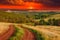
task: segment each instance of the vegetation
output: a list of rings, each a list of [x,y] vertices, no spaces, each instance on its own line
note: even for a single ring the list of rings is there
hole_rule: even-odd
[[[35,25],[54,25],[59,26],[60,24],[59,25],[60,21],[59,23],[60,19],[60,13],[58,12],[10,12],[0,11],[0,22],[4,22],[17,23],[23,23],[33,25],[37,26]],[[58,17],[58,18],[57,19],[57,17]]]
[[[29,22],[29,19],[25,17],[27,16],[23,14],[20,14],[12,12],[0,12],[0,22],[5,22],[16,23],[25,23]]]
[[[48,19],[48,21],[42,20],[40,20],[40,25],[49,25],[60,26],[60,19]]]
[[[35,39],[38,40],[45,40],[45,39],[40,32],[37,31],[33,29],[25,27],[22,28],[25,28],[29,30],[31,31],[29,32],[31,32],[35,35]]]
[[[35,34],[36,40],[45,40],[43,36],[41,35],[43,34],[41,34],[35,30],[31,29],[29,29],[31,32]]]
[[[15,27],[15,33],[8,39],[11,40],[21,40],[22,36],[23,36],[24,32],[22,28]]]
[[[0,11],[0,22],[9,22],[9,23],[25,23],[26,24],[34,25],[35,27],[36,25],[54,25],[54,26],[60,26],[60,13],[57,13],[57,12],[23,12],[21,13],[21,12],[4,12],[4,11]],[[20,40],[22,37],[24,33],[23,29],[22,28],[15,27],[16,30],[15,30],[15,33],[9,38],[9,40]],[[42,34],[36,31],[37,31],[29,28],[26,28],[31,31],[31,32],[34,33],[34,35],[36,36],[36,40],[45,40],[45,38],[42,36]],[[58,15],[59,15],[59,16]],[[57,18],[58,17],[58,18]],[[44,31],[45,31],[45,30]]]

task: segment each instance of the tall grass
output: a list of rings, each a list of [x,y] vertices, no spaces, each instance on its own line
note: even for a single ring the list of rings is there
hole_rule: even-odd
[[[39,34],[41,33],[33,29],[24,27],[22,27],[27,29],[34,34],[35,38],[35,40],[45,40],[45,38],[41,35],[43,34]]]
[[[36,38],[36,40],[44,40],[44,37],[41,35],[43,34],[41,34],[35,30],[31,29],[29,29],[33,34],[34,32],[34,34]]]
[[[21,40],[22,36],[23,36],[24,32],[22,28],[15,27],[15,33],[8,39],[11,40]]]

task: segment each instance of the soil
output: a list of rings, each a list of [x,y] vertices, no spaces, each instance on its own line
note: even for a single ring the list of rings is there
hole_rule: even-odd
[[[36,40],[35,35],[27,29],[24,29],[25,32],[23,36],[22,40]]]
[[[13,26],[9,25],[9,30],[3,34],[1,35],[0,36],[0,40],[8,40],[14,32],[14,30],[15,30]]]

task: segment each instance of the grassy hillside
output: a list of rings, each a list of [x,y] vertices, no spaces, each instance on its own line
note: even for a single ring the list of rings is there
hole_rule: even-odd
[[[59,26],[60,24],[60,13],[58,14],[59,13],[55,14],[51,14],[50,16],[50,13],[47,17],[45,13],[42,17],[43,18],[36,20],[38,21],[40,25],[50,25]]]
[[[24,34],[24,30],[20,27],[15,27],[15,31],[13,35],[8,39],[11,40],[21,40],[21,38],[22,38]]]
[[[33,25],[37,25],[41,24],[39,25],[46,24],[44,25],[48,24],[50,23],[45,23],[46,19],[47,21],[51,19],[52,19],[56,20],[54,19],[60,19],[60,13],[56,12],[10,12],[0,11],[0,22],[4,22],[15,23],[23,23]],[[43,20],[42,21],[42,19],[43,19]],[[37,20],[39,21],[36,21]],[[40,21],[41,21],[41,22],[40,23]]]
[[[0,22],[6,22],[17,23],[21,23],[28,22],[29,21],[27,17],[26,16],[26,15],[18,13],[10,12],[6,12],[2,11],[2,13],[0,10]]]
[[[42,36],[43,38],[43,39],[48,40],[60,40],[60,26],[41,26],[43,25],[37,26],[31,26],[23,24],[22,26],[27,28],[30,29],[36,30],[37,32],[41,34],[40,36],[39,35],[38,40],[39,40],[39,37],[40,37]],[[35,32],[34,30],[33,32]],[[41,40],[42,40],[42,39],[41,39]]]
[[[54,15],[49,16],[51,17],[45,18],[45,20],[52,19],[60,19],[60,14],[56,14]]]
[[[25,32],[26,32],[26,34],[25,37],[27,37],[26,35],[28,35],[28,36],[32,36],[30,35],[30,32],[35,35],[34,36],[35,36],[36,40],[60,40],[60,13],[57,12],[22,12],[22,13],[21,12],[4,12],[4,11],[0,11],[0,21],[1,23],[0,23],[2,25],[5,24],[5,25],[11,25],[12,24],[13,27],[15,28],[15,31],[14,31],[13,35],[11,35],[11,37],[9,38],[9,40],[19,40],[24,37],[23,34],[25,34]],[[29,33],[27,32],[26,31],[24,28],[28,29],[28,31],[30,31]],[[8,23],[2,23],[2,22],[8,22],[11,23],[11,24],[8,24]],[[47,25],[54,25],[54,26],[47,26]],[[27,25],[29,22],[31,25]],[[19,24],[15,24],[15,23],[19,23]],[[41,25],[45,25],[45,26],[41,26]],[[36,20],[39,20],[39,21],[36,21]],[[33,24],[34,26],[31,26]],[[37,25],[39,25],[38,27]],[[14,23],[14,24],[13,23]],[[13,25],[14,25],[14,26]],[[5,26],[4,26],[5,27]],[[3,29],[3,28],[2,28]],[[4,31],[4,30],[3,30]],[[29,34],[29,35],[28,34]],[[29,39],[29,38],[28,39]]]

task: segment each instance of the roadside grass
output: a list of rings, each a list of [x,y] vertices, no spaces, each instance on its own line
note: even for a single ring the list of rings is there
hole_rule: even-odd
[[[57,14],[53,15],[49,17],[44,19],[46,21],[49,19],[60,19],[60,14]]]
[[[23,26],[21,27],[27,29],[34,34],[35,38],[35,40],[45,40],[44,36],[39,32],[36,30],[30,28],[24,27]]]
[[[21,40],[22,36],[23,38],[24,30],[23,29],[18,27],[19,26],[14,26],[15,28],[15,33],[8,39],[11,40]]]
[[[33,34],[34,32],[34,34],[36,38],[36,40],[45,40],[43,36],[41,35],[43,34],[41,34],[35,30],[31,29],[29,29]]]

